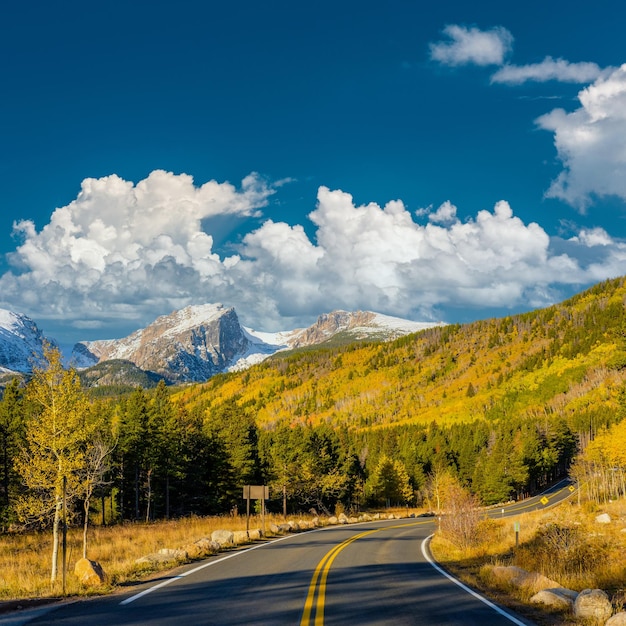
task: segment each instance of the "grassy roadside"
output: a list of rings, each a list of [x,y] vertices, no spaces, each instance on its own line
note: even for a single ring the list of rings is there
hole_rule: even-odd
[[[541,574],[563,586],[578,591],[588,588],[600,588],[607,592],[615,608],[621,610],[626,603],[626,501],[622,500],[599,507],[587,504],[581,507],[573,503],[565,503],[547,512],[527,513],[516,519],[520,524],[519,546],[515,545],[514,520],[484,520],[480,523],[474,544],[461,549],[437,531],[431,543],[432,555],[449,571],[464,582],[500,604],[509,608],[539,624],[549,626],[570,626],[579,623],[569,611],[551,609],[530,603],[533,590],[517,588],[493,575],[492,566],[510,565]],[[601,524],[595,520],[600,513],[609,513],[611,523]]]
[[[89,530],[88,558],[101,564],[107,575],[107,584],[93,589],[83,587],[73,573],[74,565],[82,556],[82,529],[70,527],[67,538],[67,557],[66,596],[100,595],[149,578],[159,572],[196,559],[190,559],[160,564],[136,564],[137,559],[164,549],[179,549],[203,538],[210,538],[213,530],[246,531],[246,516],[214,516],[210,517],[194,517],[148,523],[130,523],[108,526],[94,526]],[[54,586],[49,579],[51,566],[52,540],[51,532],[4,535],[0,537],[0,611],[15,607],[17,602],[26,605],[62,596],[61,572]],[[271,536],[271,526],[286,523],[282,515],[267,514],[265,518],[266,535]],[[393,514],[400,518],[419,511],[403,509],[385,509],[385,515]],[[250,516],[250,529],[263,529],[263,519],[259,516]],[[293,521],[312,521],[312,515],[290,516]]]
[[[68,528],[67,543],[67,560],[66,595],[73,596],[105,593],[119,587],[144,579],[160,569],[171,568],[173,563],[161,567],[135,564],[137,559],[165,548],[176,549],[203,538],[209,538],[214,530],[224,529],[234,531],[246,529],[246,518],[242,516],[224,517],[195,517],[150,523],[128,523],[111,526],[94,526],[89,530],[88,558],[101,564],[107,575],[107,585],[96,590],[84,588],[73,574],[74,563],[82,557],[82,530],[77,528]],[[50,532],[5,535],[0,538],[0,602],[59,597],[62,592],[61,573],[56,584],[50,584],[52,537]],[[267,515],[265,521],[268,530],[273,523],[284,523],[282,517]],[[250,518],[250,528],[262,528],[262,520],[258,515]]]
[[[540,573],[566,587],[579,591],[585,588],[603,588],[618,608],[626,603],[626,501],[622,500],[600,508],[567,503],[547,512],[527,513],[517,519],[520,524],[519,547],[515,546],[514,520],[481,520],[476,543],[460,550],[440,532],[436,532],[430,547],[437,561],[462,581],[499,603],[543,626],[572,626],[579,623],[569,613],[542,608],[529,603],[530,595],[493,578],[489,565],[514,565]],[[66,583],[66,596],[79,596],[107,593],[150,577],[174,564],[158,566],[136,565],[135,560],[164,548],[177,549],[210,535],[215,529],[246,530],[246,517],[197,517],[150,523],[130,523],[113,526],[94,526],[90,531],[88,557],[101,563],[108,576],[107,585],[94,590],[82,587],[72,573],[74,564],[81,556],[81,529],[70,529],[68,533],[68,573]],[[49,579],[52,535],[48,532],[4,536],[0,538],[0,611],[60,597],[61,581],[51,586]],[[265,522],[267,530],[273,524],[285,523],[282,516],[267,515]],[[598,514],[607,512],[611,517],[611,524],[600,524],[594,520]],[[257,516],[250,519],[250,528],[261,528],[262,520]],[[400,517],[407,516],[408,510],[394,511]],[[309,519],[297,516],[290,519]]]

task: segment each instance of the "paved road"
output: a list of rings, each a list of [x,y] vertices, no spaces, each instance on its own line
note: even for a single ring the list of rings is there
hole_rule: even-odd
[[[435,518],[417,518],[332,527],[286,537],[245,549],[216,556],[203,562],[169,572],[162,579],[134,587],[126,593],[65,604],[33,619],[30,624],[66,626],[126,626],[144,624],[159,626],[233,625],[310,626],[357,624],[362,625],[441,625],[520,626],[529,622],[487,603],[449,578],[429,560],[427,544],[437,522]],[[538,507],[548,507],[571,495],[568,483],[559,485],[546,494],[547,503],[536,497],[501,509],[493,509],[488,513],[494,517],[513,515]]]
[[[576,488],[575,483],[568,479],[564,479],[551,487],[539,495],[509,505],[502,508],[501,507],[490,509],[489,514],[492,517],[497,518],[502,516],[507,517],[517,516],[523,513],[532,511],[548,509],[562,502],[575,496],[576,492]]]

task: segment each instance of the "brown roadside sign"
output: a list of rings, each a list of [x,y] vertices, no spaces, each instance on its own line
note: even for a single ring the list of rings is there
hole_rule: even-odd
[[[269,487],[262,485],[245,485],[243,488],[243,499],[250,500],[265,500],[269,499]]]

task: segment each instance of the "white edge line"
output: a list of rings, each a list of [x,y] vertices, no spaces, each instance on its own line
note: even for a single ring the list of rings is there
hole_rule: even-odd
[[[195,573],[204,569],[253,550],[263,547],[267,545],[288,539],[293,538],[295,535],[287,535],[268,542],[256,545],[246,549],[237,551],[217,559],[208,561],[199,566],[167,579],[124,600],[119,603],[121,607],[129,604],[140,598],[168,585],[180,579]]]
[[[442,575],[447,578],[466,592],[482,602],[504,617],[518,626],[528,626],[528,622],[523,622],[514,617],[486,598],[482,596],[448,573],[435,562],[428,552],[427,545],[434,536],[431,534],[421,542],[421,550],[423,555],[430,565]]]

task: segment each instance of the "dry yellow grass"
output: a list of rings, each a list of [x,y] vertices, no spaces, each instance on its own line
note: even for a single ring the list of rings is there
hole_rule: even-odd
[[[479,539],[474,547],[460,551],[439,533],[434,537],[431,546],[435,558],[467,583],[494,597],[501,602],[520,610],[521,603],[527,603],[531,594],[529,590],[516,588],[494,581],[489,565],[514,565],[531,572],[542,574],[563,586],[578,591],[587,588],[602,588],[612,597],[614,605],[619,607],[624,603],[626,582],[626,500],[621,500],[600,507],[588,504],[580,506],[569,502],[549,511],[528,513],[516,519],[520,524],[520,546],[515,547],[514,521],[510,519],[489,521],[482,527]],[[551,624],[571,624],[571,617],[563,612],[546,612],[540,623]],[[612,520],[610,524],[600,524],[594,520],[599,513],[608,513]]]
[[[108,577],[109,588],[139,579],[150,573],[149,567],[134,564],[138,558],[165,548],[177,549],[204,537],[209,537],[215,529],[246,530],[246,520],[245,516],[225,517],[196,517],[151,523],[130,523],[108,527],[100,526],[91,527],[89,534],[88,558],[100,562]],[[19,599],[55,597],[62,593],[62,582],[59,563],[59,579],[55,585],[51,585],[50,578],[52,547],[52,536],[50,532],[7,535],[0,538],[0,601]],[[76,528],[68,529],[66,595],[83,595],[90,592],[81,586],[73,574],[74,565],[82,556],[82,531]],[[265,521],[267,529],[274,523],[282,523],[282,517],[267,515]],[[259,515],[250,518],[250,528],[261,528],[263,523]]]

